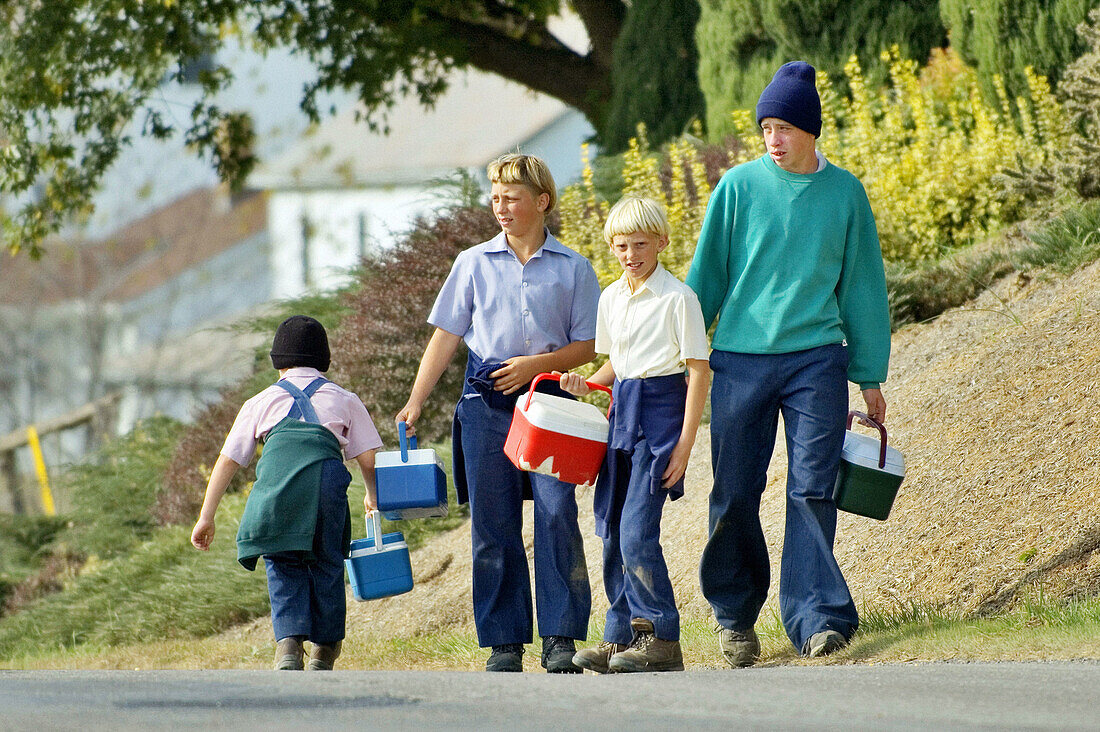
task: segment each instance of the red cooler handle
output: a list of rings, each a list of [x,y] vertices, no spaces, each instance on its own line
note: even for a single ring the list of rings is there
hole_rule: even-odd
[[[885,468],[887,452],[887,433],[884,425],[863,412],[853,410],[848,413],[847,420],[846,429],[851,429],[853,422],[853,418],[857,417],[868,422],[872,425],[877,428],[880,434],[880,445],[879,468],[883,469]]]
[[[532,381],[525,401],[523,410],[526,411],[529,407],[532,396],[535,392],[537,384],[541,381],[548,380],[560,382],[560,375],[548,373],[539,373]],[[608,387],[585,380],[586,385],[591,389],[603,391],[607,393],[610,398],[612,395],[612,389]],[[609,416],[611,406],[609,402],[608,413],[604,416]]]

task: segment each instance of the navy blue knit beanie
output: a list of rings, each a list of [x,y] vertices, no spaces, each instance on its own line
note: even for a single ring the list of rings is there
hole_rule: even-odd
[[[312,317],[296,315],[288,318],[281,323],[276,332],[270,353],[271,360],[275,369],[299,367],[312,367],[322,372],[327,371],[330,365],[330,352],[326,332],[321,323]]]
[[[756,109],[756,116],[758,124],[765,118],[777,118],[789,123],[802,130],[810,133],[815,137],[819,137],[822,125],[820,100],[815,84],[816,73],[814,67],[804,61],[793,61],[781,66],[760,96]]]

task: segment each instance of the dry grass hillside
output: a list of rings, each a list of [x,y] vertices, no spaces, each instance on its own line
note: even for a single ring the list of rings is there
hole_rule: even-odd
[[[1067,278],[1012,276],[969,304],[929,323],[908,327],[895,335],[890,379],[885,388],[891,442],[907,456],[907,476],[888,522],[841,514],[836,545],[838,558],[860,606],[907,607],[914,603],[973,613],[1008,604],[1020,588],[1040,583],[1046,596],[1100,591],[1100,423],[1100,263]],[[411,636],[443,630],[472,630],[469,533],[465,525],[435,540],[412,556],[416,586],[411,593],[387,600],[349,604],[349,634]],[[687,497],[666,507],[663,541],[682,612],[686,617],[708,617],[709,609],[698,589],[697,561],[706,536],[706,498],[709,486],[709,434],[703,428],[689,472]],[[784,448],[779,438],[762,512],[776,579],[783,521]],[[594,535],[589,493],[581,493],[580,503],[597,620],[606,608],[599,573],[599,543]],[[251,629],[259,640],[271,632],[263,620]],[[530,547],[530,506],[525,533]],[[853,405],[863,405],[853,390]]]

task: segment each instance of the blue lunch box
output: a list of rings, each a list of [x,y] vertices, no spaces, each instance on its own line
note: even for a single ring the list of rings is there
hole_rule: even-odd
[[[378,512],[372,511],[366,518],[367,537],[352,541],[350,554],[345,563],[355,600],[365,601],[402,594],[412,590],[413,582],[409,550],[402,531],[382,535],[381,518]],[[377,547],[375,537],[381,537],[381,545]]]
[[[381,452],[376,455],[375,470],[378,508],[386,519],[393,520],[438,517],[445,517],[448,513],[447,483],[442,461],[432,449],[417,449],[417,439],[415,435],[406,438],[406,423],[398,424],[400,451]]]

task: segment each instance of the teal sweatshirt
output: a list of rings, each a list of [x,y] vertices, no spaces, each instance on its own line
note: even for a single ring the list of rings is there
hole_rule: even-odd
[[[872,212],[864,187],[854,175],[832,164],[811,175],[788,173],[766,156],[728,170],[711,195],[696,250],[686,283],[697,293],[708,328],[719,317],[712,344],[715,350],[759,354],[789,353],[847,341],[849,356],[848,378],[862,389],[876,388],[886,379],[890,348],[890,323],[882,255]]]

